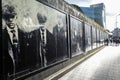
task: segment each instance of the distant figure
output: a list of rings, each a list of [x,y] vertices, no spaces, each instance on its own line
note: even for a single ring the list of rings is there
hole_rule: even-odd
[[[107,40],[105,40],[107,47],[109,43],[109,39],[106,39]]]
[[[120,45],[119,44],[119,39],[115,39],[116,46]]]

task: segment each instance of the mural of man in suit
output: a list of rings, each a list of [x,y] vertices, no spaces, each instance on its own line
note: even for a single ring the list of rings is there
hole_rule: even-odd
[[[15,7],[11,5],[6,5],[2,7],[2,17],[5,22],[5,25],[3,26],[2,33],[3,38],[2,39],[3,55],[3,79],[8,80],[6,79],[10,80],[7,78],[14,78],[17,72],[18,73],[27,72],[36,68],[40,68],[42,66],[41,63],[41,59],[39,53],[39,45],[38,45],[39,43],[38,32],[39,34],[38,30],[33,30],[29,32],[25,32],[25,31],[20,29],[20,27],[17,23],[16,20],[17,22],[17,13]]]
[[[11,75],[13,75],[14,76],[16,72],[18,72],[22,70],[24,70],[22,69],[26,66],[25,62],[26,64],[25,56],[24,58],[25,54],[20,52],[21,48],[22,50],[22,44],[20,43],[24,42],[21,40],[24,40],[23,35],[24,37],[24,33],[23,31],[19,29],[18,25],[16,23],[17,18],[17,14],[15,10],[15,7],[10,5],[5,5],[4,7],[3,5],[2,12],[2,17],[5,22],[5,26],[3,27],[4,29],[2,30],[2,34],[3,38],[2,38],[3,54],[3,75],[5,80],[7,80],[7,77]],[[23,60],[25,61],[22,61]]]
[[[56,57],[55,44],[55,39],[52,33],[49,32],[45,25],[46,20],[47,22],[47,17],[43,15],[42,15],[38,12],[37,16],[39,24],[40,24],[39,28],[39,32],[40,36],[39,37],[40,43],[39,47],[40,46],[39,50],[40,48],[40,54],[42,57],[43,66],[45,67],[50,64],[54,63],[56,61]]]

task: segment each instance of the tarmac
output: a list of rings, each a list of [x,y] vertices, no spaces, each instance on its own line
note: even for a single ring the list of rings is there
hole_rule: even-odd
[[[112,45],[111,45],[104,47],[104,48],[96,53],[87,59],[75,67],[71,70],[67,71],[66,73],[61,76],[58,76],[65,72],[65,70],[69,69],[72,66],[79,63],[81,61],[83,61],[81,60],[85,58],[83,58],[78,61],[78,63],[76,62],[73,64],[72,64],[61,70],[60,70],[54,74],[53,74],[50,76],[44,79],[45,80],[120,80],[120,48],[119,44],[118,46]]]

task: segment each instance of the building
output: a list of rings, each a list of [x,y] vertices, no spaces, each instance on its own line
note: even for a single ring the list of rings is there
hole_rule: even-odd
[[[120,38],[120,28],[115,28],[112,32],[113,34],[113,38]]]
[[[95,11],[94,8],[84,7],[80,7],[83,13],[89,17],[90,18],[94,20],[95,18],[95,13],[94,15]]]
[[[100,3],[96,4],[90,5],[90,8],[94,8],[95,21],[105,28],[107,27],[105,27],[106,25],[106,17],[105,12],[106,14],[105,10],[105,6],[104,3]]]
[[[106,27],[105,28],[106,24],[106,20],[105,9],[105,5],[102,3],[98,3],[100,4],[94,4],[89,6],[91,7],[79,7],[75,5],[74,4],[75,7],[81,9],[79,10],[90,18],[92,19],[100,25],[104,27],[105,29]]]

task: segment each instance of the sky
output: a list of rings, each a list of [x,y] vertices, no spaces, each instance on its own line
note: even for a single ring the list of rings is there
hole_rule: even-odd
[[[82,7],[91,7],[89,6],[93,4],[104,3],[105,4],[106,16],[106,29],[108,29],[110,31],[114,30],[115,27],[116,29],[116,21],[117,23],[117,27],[119,27],[120,29],[120,14],[119,16],[120,12],[120,2],[119,4],[118,0],[64,0],[67,2],[71,4],[75,4]]]

